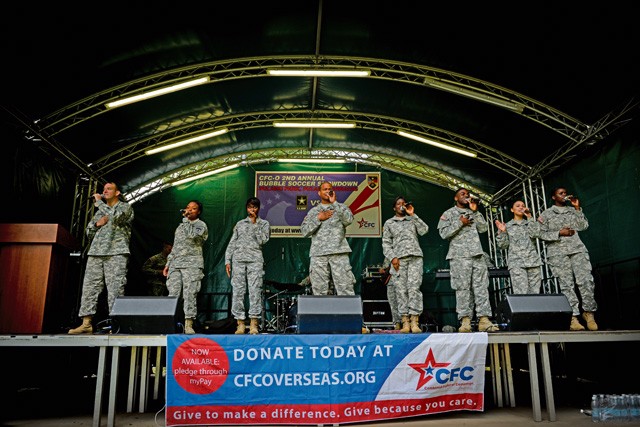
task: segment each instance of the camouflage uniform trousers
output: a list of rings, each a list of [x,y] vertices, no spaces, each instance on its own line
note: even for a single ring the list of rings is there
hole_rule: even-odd
[[[574,283],[574,277],[582,302],[582,307],[584,311],[595,312],[597,309],[597,304],[594,298],[594,293],[595,283],[591,272],[592,270],[589,254],[584,252],[567,255],[548,257],[548,262],[552,272],[558,279],[561,291],[567,298],[572,309],[574,317],[580,314],[578,295],[576,295]]]
[[[168,292],[167,287],[165,283],[161,281],[154,281],[150,283],[150,295],[153,296],[167,296]]]
[[[423,296],[420,288],[422,284],[423,270],[423,257],[413,256],[409,256],[400,258],[400,267],[398,271],[398,275],[395,281],[395,287],[398,311],[401,316],[408,315],[418,315],[422,314],[423,308]]]
[[[249,318],[261,318],[262,314],[262,294],[264,271],[263,262],[240,262],[232,261],[232,275],[231,279],[232,293],[232,304],[231,313],[235,319],[242,320],[246,320],[245,301],[245,297],[248,287],[249,301],[249,308],[248,312]]]
[[[542,278],[540,267],[536,266],[537,267],[513,267],[509,268],[511,285],[513,294],[536,294],[540,293],[540,290]]]
[[[329,279],[332,278],[337,295],[355,295],[354,286],[356,280],[352,271],[348,254],[338,254],[318,256],[314,256],[310,258],[310,277],[313,295],[328,295],[329,287]]]
[[[485,316],[492,317],[492,311],[489,299],[489,293],[488,289],[489,283],[488,272],[488,268],[482,254],[477,256],[468,258],[458,258],[450,259],[451,287],[454,289],[456,297],[456,311],[459,319],[466,317],[473,318],[475,304],[475,310],[478,317]]]
[[[392,274],[387,284],[387,297],[390,307],[392,318],[392,323],[401,323],[401,316],[398,310],[398,306],[395,282],[396,276]]]
[[[111,311],[117,296],[123,296],[125,292],[125,286],[127,282],[126,276],[127,272],[128,255],[114,255],[112,256],[88,256],[83,283],[81,303],[79,311],[79,317],[96,315],[98,298],[105,285],[107,289],[107,301],[109,314]]]
[[[167,287],[169,291],[169,296],[178,297],[182,294],[185,319],[195,319],[197,315],[197,295],[201,287],[201,281],[204,276],[203,269],[195,267],[190,268],[170,268],[168,274],[167,283]]]

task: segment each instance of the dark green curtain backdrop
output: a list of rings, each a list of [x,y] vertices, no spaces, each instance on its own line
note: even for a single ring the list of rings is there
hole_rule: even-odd
[[[159,252],[163,241],[172,242],[174,232],[181,219],[180,211],[192,198],[203,202],[203,219],[209,227],[209,238],[205,244],[204,253],[206,266],[198,308],[202,313],[202,320],[214,320],[224,317],[231,288],[224,266],[224,255],[234,224],[246,216],[245,203],[247,198],[254,195],[255,185],[255,170],[268,171],[312,171],[325,172],[348,171],[373,171],[373,168],[356,168],[352,165],[274,165],[262,165],[256,169],[247,167],[229,171],[175,187],[153,195],[133,205],[135,213],[131,246],[131,255],[127,293],[131,295],[144,295],[146,291],[140,269],[143,262],[150,256]],[[424,274],[423,288],[427,309],[440,310],[435,294],[452,293],[448,283],[435,283],[435,269],[449,267],[444,259],[449,245],[439,237],[437,230],[438,217],[453,204],[454,191],[406,176],[381,170],[381,189],[382,223],[393,215],[393,203],[396,196],[402,195],[413,202],[417,213],[429,226],[429,232],[419,239],[424,253]],[[299,283],[308,273],[310,238],[273,238],[264,246],[265,270],[265,279],[282,283]],[[381,238],[350,238],[352,268],[357,280],[356,292],[360,294],[361,278],[366,266],[383,263]]]
[[[591,227],[580,235],[590,251],[596,282],[596,298],[599,304],[599,318],[614,328],[640,324],[640,296],[638,228],[634,225],[640,211],[640,173],[640,146],[635,135],[627,133],[626,137],[584,154],[582,159],[566,169],[560,169],[545,179],[548,206],[550,202],[549,193],[557,186],[563,186],[580,198]],[[140,268],[145,259],[160,251],[162,241],[172,241],[174,232],[181,219],[179,211],[192,199],[200,200],[204,207],[202,219],[209,225],[209,237],[204,249],[206,270],[199,301],[200,320],[213,320],[226,317],[231,289],[224,267],[224,255],[234,224],[246,215],[245,200],[254,195],[256,169],[244,167],[172,188],[153,195],[134,205],[135,214],[127,295],[144,295],[146,291]],[[453,204],[454,191],[406,176],[381,170],[382,223],[392,215],[393,199],[400,194],[413,201],[417,213],[429,226],[429,232],[419,240],[424,253],[424,275],[422,288],[426,310],[441,325],[456,324],[455,299],[447,280],[435,280],[435,270],[449,267],[445,259],[449,244],[440,238],[437,231],[438,217]],[[273,238],[264,246],[265,279],[282,283],[297,283],[307,275],[310,238]],[[363,269],[370,265],[380,264],[383,260],[380,238],[351,238],[351,265],[357,279],[356,292],[360,294]],[[256,167],[262,171],[372,171],[376,169],[351,165],[294,165],[273,164]],[[487,236],[482,235],[483,245],[488,249]]]

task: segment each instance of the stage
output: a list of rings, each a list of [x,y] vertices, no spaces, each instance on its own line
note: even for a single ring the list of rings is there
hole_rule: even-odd
[[[161,375],[150,375],[151,365],[155,365],[155,373],[159,373],[165,362],[162,355],[167,345],[167,335],[115,335],[72,336],[68,335],[0,335],[0,347],[5,355],[13,348],[32,349],[42,355],[42,347],[61,347],[72,351],[81,348],[97,348],[97,356],[93,361],[97,373],[93,402],[93,417],[95,426],[99,426],[106,393],[107,403],[107,422],[109,426],[115,426],[116,402],[119,381],[128,381],[127,402],[127,412],[133,412],[136,399],[139,413],[145,412],[149,392],[158,397]],[[547,420],[556,421],[555,403],[552,377],[554,368],[549,352],[549,344],[590,343],[596,345],[617,342],[640,343],[640,331],[634,330],[619,331],[575,332],[542,331],[522,332],[503,332],[488,334],[488,349],[487,368],[491,373],[493,401],[499,407],[515,407],[516,400],[511,357],[511,344],[518,344],[526,348],[531,394],[532,418],[536,421],[542,421],[542,399],[545,403]],[[130,372],[121,372],[120,354],[122,349],[130,349]],[[606,361],[593,360],[594,369],[605,369]],[[145,384],[148,378],[153,378],[154,384]],[[542,378],[542,388],[540,387],[538,367]],[[212,338],[216,335],[201,335]],[[486,401],[490,400],[491,396],[486,396]]]

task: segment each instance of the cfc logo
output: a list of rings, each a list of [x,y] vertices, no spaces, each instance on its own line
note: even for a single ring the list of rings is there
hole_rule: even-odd
[[[360,219],[362,220],[357,221],[359,228],[371,228],[375,227],[375,223],[369,222],[364,218]]]
[[[416,390],[420,389],[433,379],[440,385],[456,381],[458,378],[463,381],[469,381],[473,379],[473,367],[469,366],[449,368],[450,362],[436,362],[432,349],[430,349],[424,363],[419,363],[409,364],[410,367],[417,371],[420,375],[417,383]]]

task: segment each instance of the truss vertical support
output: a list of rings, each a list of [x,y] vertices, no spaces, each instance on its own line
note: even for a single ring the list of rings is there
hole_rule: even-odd
[[[70,230],[71,233],[80,243],[83,250],[88,244],[85,230],[87,225],[93,214],[93,205],[91,202],[92,195],[96,193],[97,189],[97,180],[83,175],[79,175],[76,181],[74,200]]]
[[[495,224],[496,219],[504,221],[502,209],[498,206],[491,206],[487,208],[488,235],[489,247],[489,254],[494,266],[499,267],[506,267],[507,263],[506,251],[498,249],[496,244],[497,228]],[[505,299],[507,294],[511,288],[510,281],[508,278],[496,278],[490,278],[490,293],[492,306],[497,309],[501,301]]]

